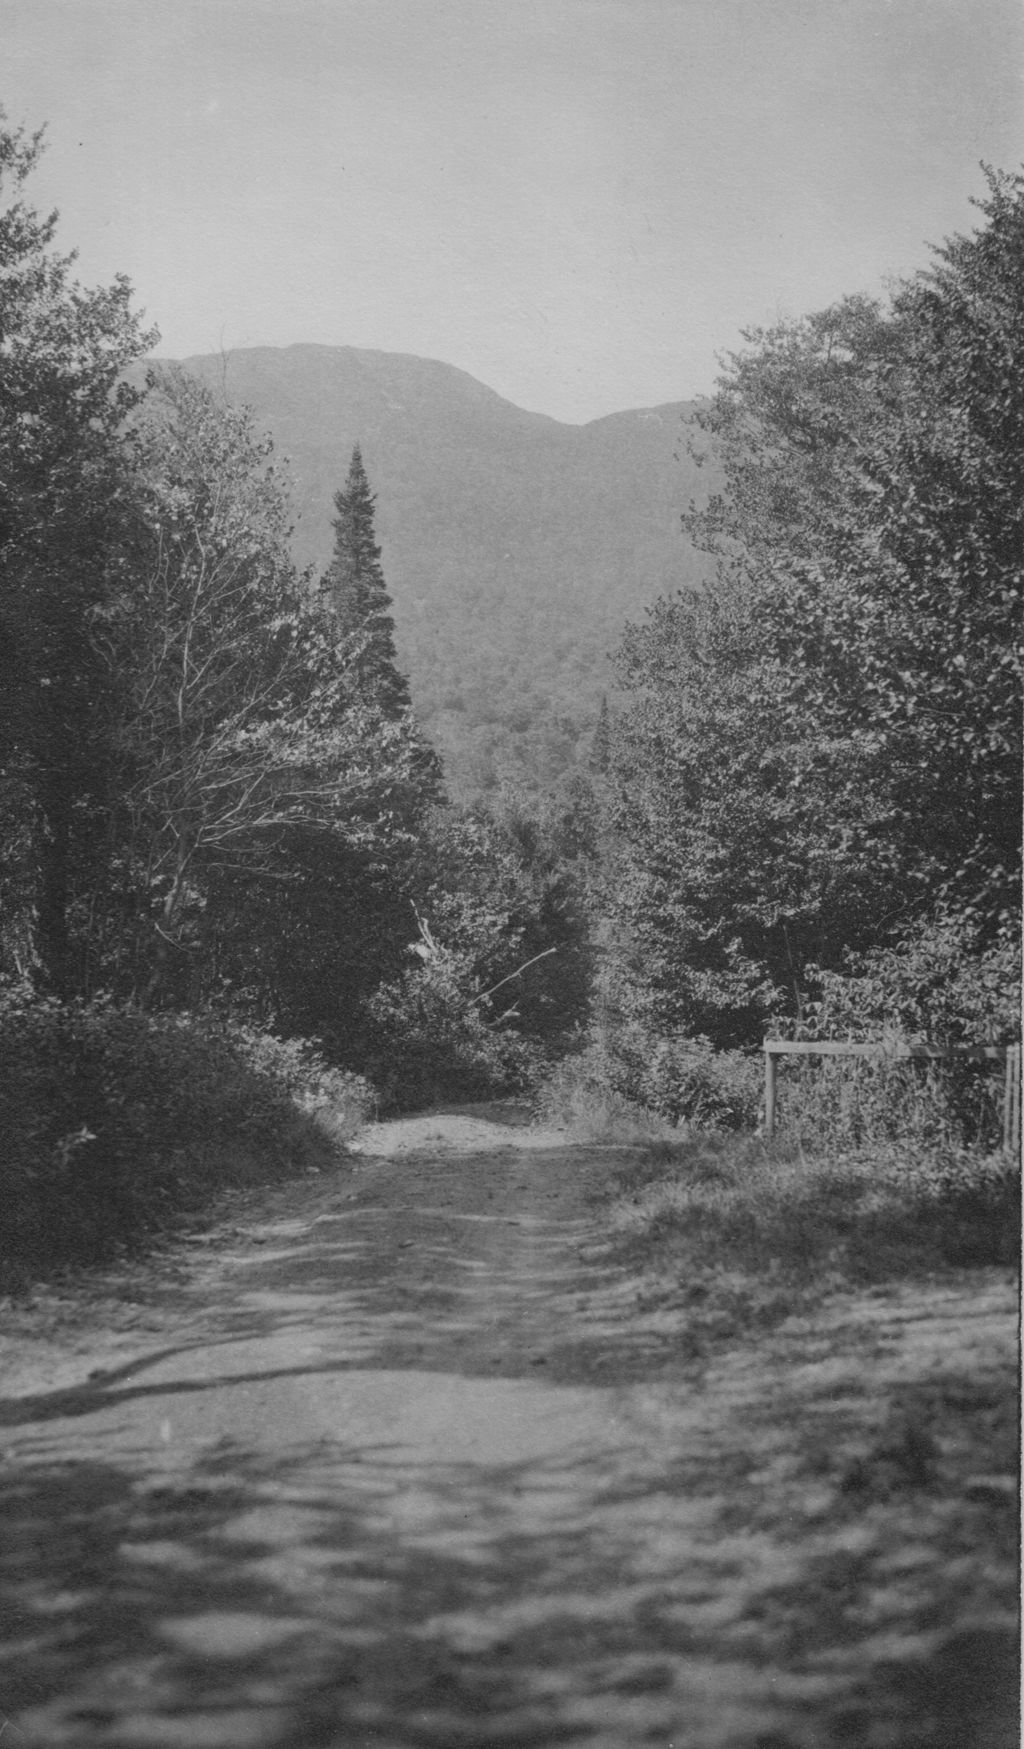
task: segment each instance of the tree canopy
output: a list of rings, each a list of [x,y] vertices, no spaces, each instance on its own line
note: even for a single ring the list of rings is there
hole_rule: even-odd
[[[664,601],[624,641],[620,666],[634,700],[617,736],[616,813],[625,858],[621,906],[662,1017],[727,1042],[751,1036],[769,1012],[800,1012],[814,964],[838,969],[851,951],[898,939],[938,903],[957,904],[991,937],[1019,904],[1021,598],[1024,554],[1024,178],[990,175],[982,228],[937,249],[934,268],[897,287],[888,308],[853,298],[817,315],[749,333],[698,419],[725,473],[726,491],[683,519],[689,532],[719,557],[719,582],[709,595]]]
[[[380,671],[369,685],[368,654],[382,654],[380,604],[369,588],[369,624],[347,632],[290,555],[291,518],[283,473],[246,410],[229,407],[181,370],[125,374],[153,341],[132,310],[128,282],[87,293],[72,280],[73,257],[54,252],[55,214],[42,219],[21,196],[41,149],[41,137],[2,127],[0,140],[0,518],[1,780],[5,805],[2,873],[4,969],[62,996],[102,989],[152,1005],[191,1005],[224,999],[286,1027],[337,1028],[397,960],[413,926],[404,880],[423,811],[437,796],[437,763],[416,730],[400,676]],[[371,502],[364,478],[352,498],[354,575],[375,584]]]
[[[5,910],[9,919],[33,919],[31,930],[9,921],[6,944],[19,964],[60,995],[74,983],[67,922],[70,908],[83,896],[84,868],[96,852],[111,773],[109,690],[94,635],[121,583],[128,482],[120,436],[139,395],[124,380],[125,367],[147,350],[155,338],[131,307],[131,285],[120,277],[109,287],[86,291],[73,278],[74,257],[53,250],[56,215],[42,216],[26,203],[22,191],[42,152],[42,134],[9,127],[0,110],[0,695],[0,781],[3,785]]]

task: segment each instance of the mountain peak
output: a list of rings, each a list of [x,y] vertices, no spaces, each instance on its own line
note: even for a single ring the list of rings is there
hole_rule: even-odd
[[[455,366],[406,354],[302,343],[282,348],[256,347],[183,360],[189,370],[251,408],[291,463],[298,561],[322,569],[330,555],[332,502],[358,442],[376,501],[376,530],[394,613],[400,662],[408,673],[416,712],[442,754],[455,793],[485,790],[503,776],[531,785],[548,785],[585,756],[601,694],[613,684],[608,661],[626,620],[638,618],[655,598],[706,577],[708,562],[685,542],[679,520],[691,497],[711,486],[685,452],[686,403],[625,411],[577,427],[521,409]]]

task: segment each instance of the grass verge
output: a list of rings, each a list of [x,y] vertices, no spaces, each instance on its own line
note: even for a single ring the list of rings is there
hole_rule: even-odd
[[[916,1150],[908,1146],[811,1156],[783,1145],[769,1148],[754,1138],[706,1135],[650,1144],[620,1173],[610,1211],[610,1249],[643,1274],[646,1299],[685,1305],[692,1315],[688,1322],[698,1345],[715,1334],[742,1336],[807,1308],[833,1292],[987,1266],[1016,1267],[1020,1254],[1020,1173],[1001,1156],[983,1157],[957,1150]]]

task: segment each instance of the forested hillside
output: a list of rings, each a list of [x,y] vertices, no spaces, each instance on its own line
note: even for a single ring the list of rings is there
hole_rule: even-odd
[[[449,786],[455,794],[487,793],[502,779],[539,792],[587,757],[601,697],[615,682],[609,659],[625,622],[661,595],[690,586],[710,570],[681,531],[681,510],[718,478],[697,468],[686,447],[693,411],[684,403],[620,413],[578,428],[517,408],[465,373],[436,361],[350,348],[296,346],[187,359],[186,368],[234,404],[250,406],[290,463],[297,560],[323,568],[331,550],[331,504],[357,442],[376,498],[377,531],[393,606],[400,666],[409,674],[416,714],[444,760]]]
[[[53,1362],[10,1404],[16,1633],[91,1740],[112,1715],[94,1681],[97,1619],[133,1741],[139,1713],[123,1632],[150,1546],[154,1630],[127,1648],[150,1687],[157,1630],[195,1693],[200,1742],[274,1730],[279,1743],[408,1742],[553,1742],[587,1729],[561,1665],[570,1640],[586,1691],[637,1723],[620,1741],[668,1742],[663,1701],[689,1710],[712,1647],[736,1703],[701,1741],[982,1749],[993,1645],[1013,1700],[1013,1534],[1011,1367],[987,1363],[991,1335],[1011,1349],[1009,1272],[1020,1260],[1021,795],[1024,788],[1024,175],[987,171],[974,231],[937,245],[928,272],[744,334],[710,397],[570,426],[513,407],[458,370],[420,359],[308,346],[159,365],[127,279],[87,288],[29,191],[44,141],[0,112],[0,1304],[49,1329],[155,1269],[152,1308],[133,1306],[97,1375],[88,1322],[75,1336],[77,1384]],[[636,1380],[637,1487],[614,1425],[606,1472],[572,1423],[563,1455],[541,1440],[535,1489],[504,1419],[534,1373],[593,1401]],[[323,1658],[307,1633],[333,1570],[355,1575],[349,1494],[366,1508],[371,1633],[352,1621],[345,1584]],[[280,1569],[245,1503],[317,1504],[298,1567]],[[444,1157],[468,1118],[500,1100],[532,1134],[535,1164],[495,1125],[493,1156]],[[397,1446],[392,1394],[369,1416],[350,1390],[386,1377],[431,1409],[425,1441]],[[778,1665],[797,1737],[759,1728],[741,1665]],[[436,1461],[462,1401],[496,1433],[478,1474]],[[584,1543],[617,1595],[596,1611],[598,1666],[572,1618]],[[215,1496],[194,1611],[165,1552]],[[520,1589],[507,1610],[460,1521],[467,1486],[482,1503],[496,1560]],[[55,1500],[67,1500],[54,1586],[41,1592],[26,1555]],[[210,1271],[178,1279],[186,1226],[215,1225],[235,1205]],[[263,1665],[276,1645],[308,1684],[294,1710],[267,1709]],[[750,1442],[766,1340],[793,1388]],[[130,1474],[98,1461],[131,1396],[141,1404]],[[630,1498],[670,1565],[618,1557]],[[414,1147],[383,1171],[377,1120],[417,1112]],[[689,1419],[723,1355],[725,1432]],[[339,1450],[336,1528],[319,1512],[325,1443]],[[39,1421],[81,1432],[67,1464],[38,1433]],[[120,1602],[98,1553],[130,1555]],[[575,1471],[585,1500],[579,1535],[562,1510]],[[164,1687],[156,1713],[182,1743],[182,1710]],[[733,1581],[741,1542],[758,1580],[745,1602]],[[314,1327],[325,1295],[338,1307],[330,1352]],[[313,1591],[300,1621],[290,1575],[308,1567]],[[668,1467],[651,1470],[646,1430],[662,1427]],[[244,1699],[218,1710],[213,1662]],[[696,1578],[674,1525],[701,1536]],[[539,1587],[555,1611],[549,1635],[532,1606]],[[558,1174],[577,1182],[570,1200],[545,1198]],[[233,1540],[247,1563],[237,1583],[222,1548]],[[661,1654],[674,1636],[683,1652],[678,1681]],[[27,1682],[27,1729],[47,1720]],[[373,1471],[397,1478],[391,1514]],[[632,1582],[648,1565],[652,1608]]]
[[[559,1110],[754,1128],[765,1030],[930,1050],[1009,1046],[1019,1027],[1022,596],[1024,558],[1024,178],[991,174],[978,232],[946,241],[928,274],[748,336],[688,429],[678,406],[570,427],[514,409],[461,373],[423,361],[307,347],[155,369],[127,281],[87,291],[24,192],[42,143],[0,120],[0,1044],[8,1252],[37,1260],[99,1250],[231,1178],[299,1170],[345,1111],[527,1090]],[[791,1124],[839,1149],[924,1150],[923,1196],[941,1202],[996,1146],[1004,1086],[986,1072],[902,1080],[879,1074],[789,1089]],[[603,709],[602,651],[617,647],[617,692]],[[294,456],[297,510],[269,426]],[[704,478],[684,447],[689,434],[715,458]]]

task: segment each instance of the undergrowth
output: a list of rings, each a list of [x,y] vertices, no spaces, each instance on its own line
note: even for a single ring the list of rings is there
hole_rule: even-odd
[[[708,1135],[652,1145],[620,1175],[611,1214],[612,1248],[652,1277],[652,1293],[691,1305],[705,1325],[726,1322],[739,1333],[806,1307],[828,1292],[935,1275],[947,1270],[1016,1265],[1020,1254],[1020,1172],[1006,1158],[951,1148],[899,1146],[810,1154],[790,1142],[767,1147],[758,1139]]]
[[[0,1267],[14,1280],[23,1270],[104,1259],[204,1205],[222,1188],[272,1181],[329,1164],[366,1114],[370,1097],[365,1082],[332,1068],[304,1041],[283,1042],[250,1029],[175,1015],[149,1015],[123,1007],[8,997],[0,1009],[0,1138]]]
[[[567,1126],[582,1140],[624,1140],[671,1136],[680,1126],[728,1130],[754,1129],[757,1121],[763,1082],[761,1058],[737,1051],[715,1052],[706,1040],[652,1035],[637,1025],[627,1025],[605,1036],[596,1030],[581,1050],[564,1058],[549,1071],[537,1093],[537,1108],[543,1120]]]

